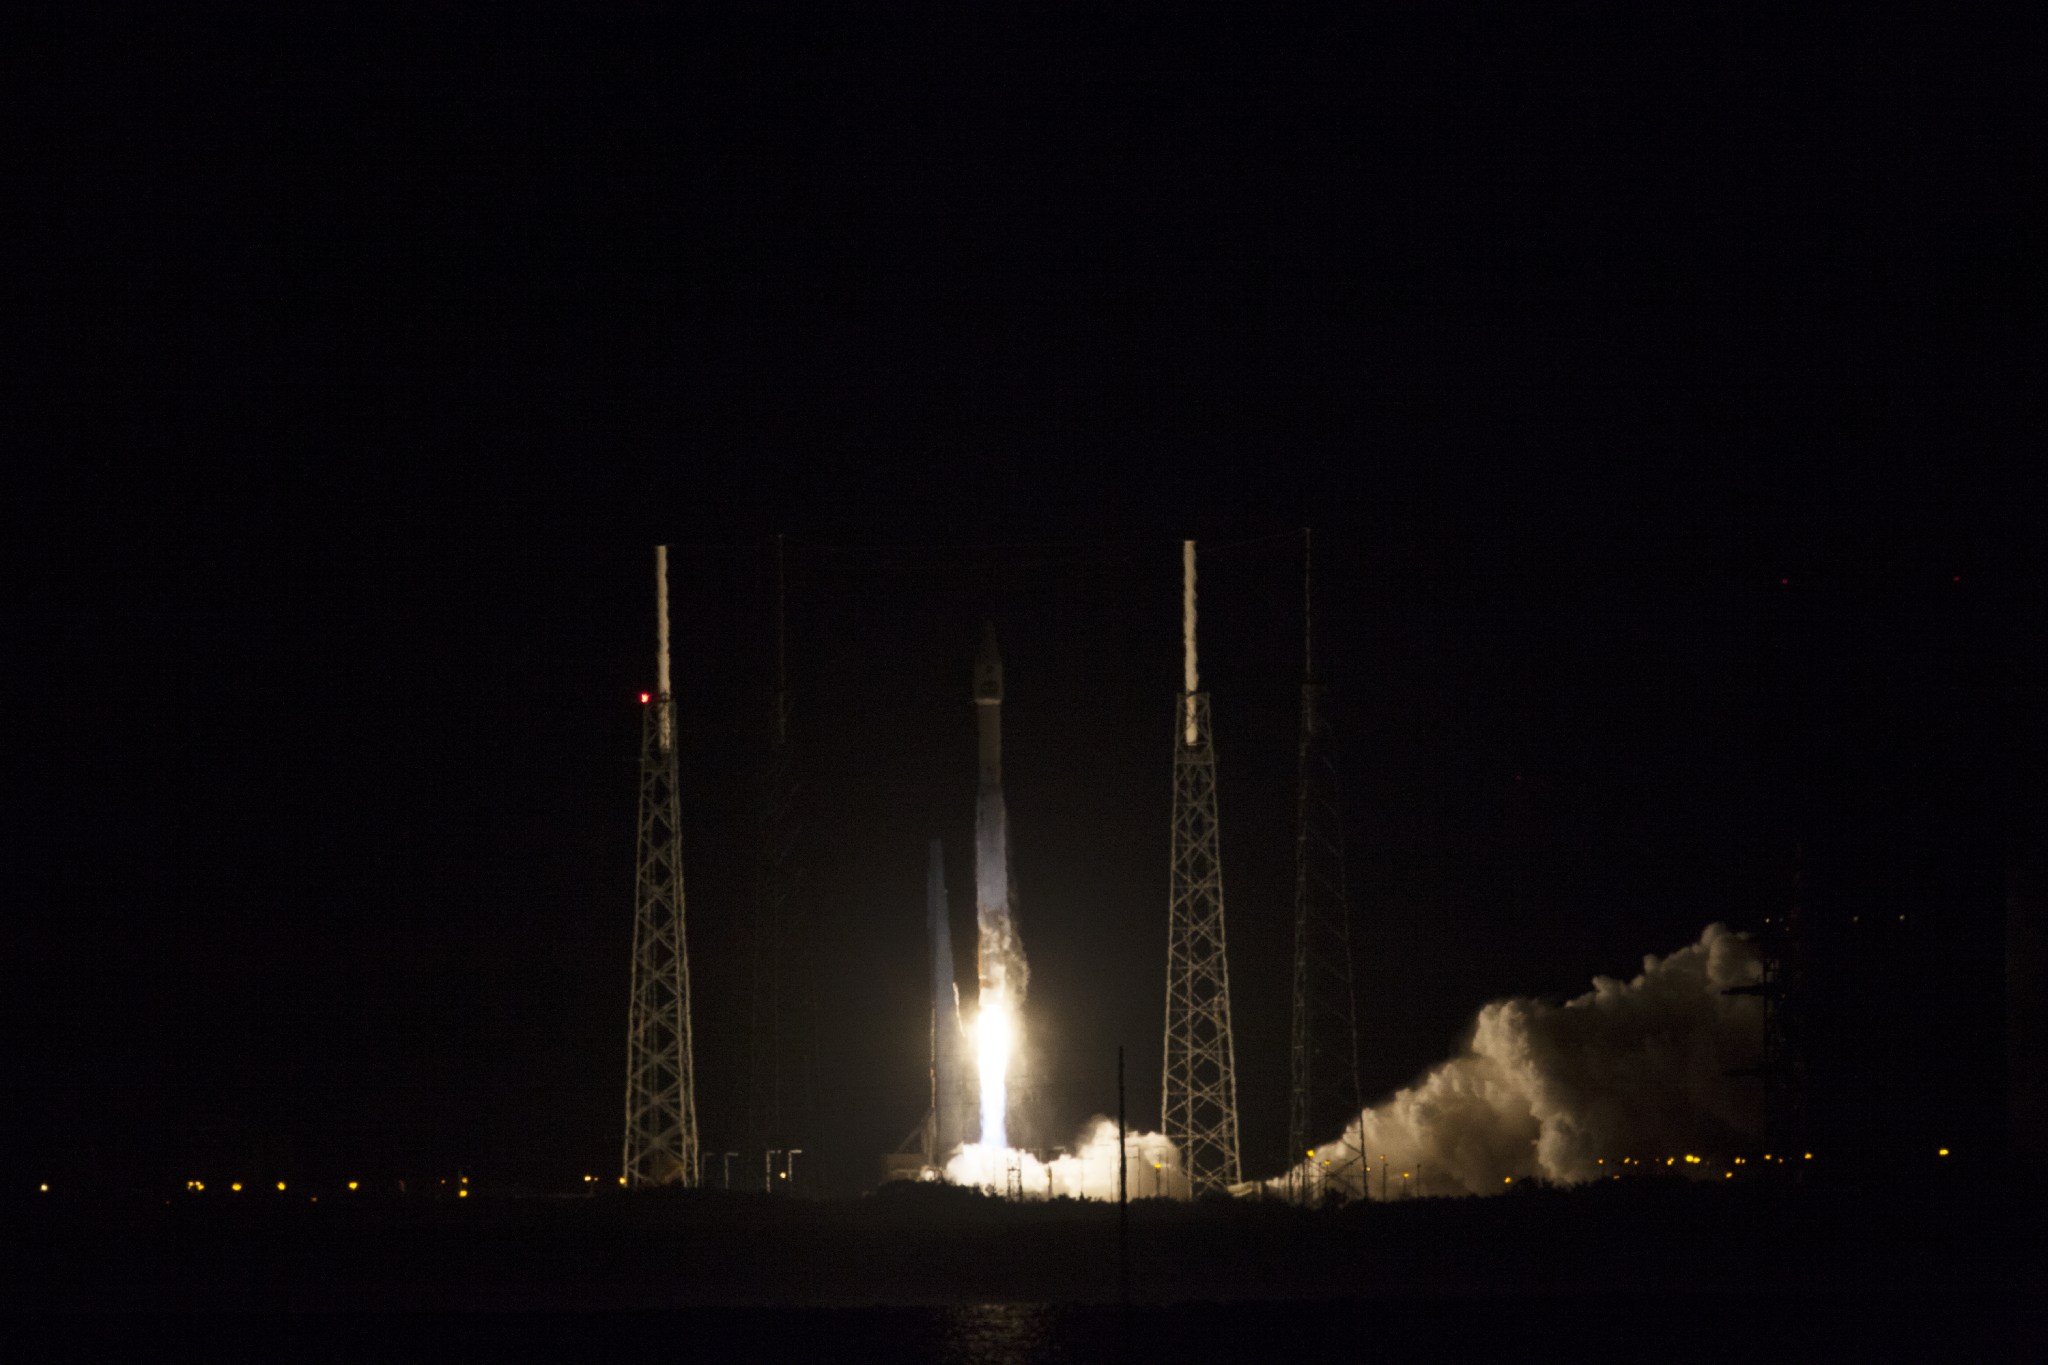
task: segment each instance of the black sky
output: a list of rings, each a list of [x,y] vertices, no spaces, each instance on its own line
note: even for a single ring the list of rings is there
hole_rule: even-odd
[[[790,536],[792,665],[825,1042],[822,1168],[848,1188],[919,1118],[924,843],[945,837],[963,904],[973,776],[967,669],[983,617],[997,621],[1008,663],[1007,761],[1047,1141],[1110,1103],[1113,1048],[1131,1047],[1135,1118],[1156,1107],[1178,537],[1203,539],[1203,672],[1215,695],[1247,1164],[1277,1163],[1283,1135],[1299,526],[1324,537],[1327,666],[1338,689],[1362,954],[1368,1091],[1408,1080],[1489,995],[1572,992],[1723,919],[1752,928],[1813,828],[1929,829],[1917,797],[1858,824],[1842,793],[1963,771],[1965,831],[1933,835],[1932,867],[2013,856],[2008,818],[2038,713],[2037,303],[2019,224],[2039,100],[1962,34],[1728,32],[1615,16],[1449,33],[1400,24],[1215,45],[883,32],[184,27],[50,31],[9,58],[12,113],[27,134],[8,287],[21,342],[11,584],[16,1145],[71,1178],[470,1169],[537,1181],[612,1165],[617,1140],[639,692],[651,679],[649,547],[675,544],[690,910],[707,1141],[726,1146],[738,1100],[746,786],[765,720],[764,538]]]

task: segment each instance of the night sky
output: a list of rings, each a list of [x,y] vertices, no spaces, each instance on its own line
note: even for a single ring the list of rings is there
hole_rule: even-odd
[[[651,546],[672,549],[689,925],[706,1150],[738,1145],[751,785],[768,720],[768,538],[786,534],[803,887],[818,975],[821,1175],[851,1191],[923,1115],[926,841],[945,839],[957,926],[971,915],[972,651],[992,618],[1007,666],[1005,770],[1036,1047],[1024,1136],[1051,1144],[1114,1103],[1114,1048],[1130,1048],[1133,1121],[1157,1122],[1180,537],[1202,541],[1201,659],[1214,710],[1247,1173],[1277,1170],[1284,1144],[1301,526],[1313,526],[1347,811],[1368,1096],[1439,1060],[1490,996],[1575,993],[1721,921],[1755,929],[1805,848],[1836,858],[1838,895],[1945,905],[1983,942],[2007,865],[2036,854],[2040,701],[2039,280],[2016,224],[2038,111],[1973,50],[1916,35],[1703,35],[1609,21],[1444,35],[1398,25],[1231,49],[869,32],[173,30],[50,31],[6,58],[10,116],[36,149],[16,179],[8,537],[10,1164],[74,1182],[446,1174],[545,1184],[617,1170],[641,691],[653,684]],[[1980,954],[1952,952],[1930,970],[1961,994],[1987,983]]]

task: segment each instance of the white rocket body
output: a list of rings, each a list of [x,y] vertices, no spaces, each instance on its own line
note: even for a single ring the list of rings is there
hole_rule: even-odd
[[[977,971],[979,986],[981,1145],[998,1150],[1007,1147],[1007,1074],[992,1061],[999,1054],[1007,1063],[1010,1047],[992,1048],[987,1033],[993,1027],[1013,1028],[1026,981],[1023,953],[1011,914],[1007,845],[1007,822],[1001,770],[1001,708],[1004,692],[1001,660],[992,625],[987,627],[975,667],[973,695],[977,710],[979,760],[976,835]]]

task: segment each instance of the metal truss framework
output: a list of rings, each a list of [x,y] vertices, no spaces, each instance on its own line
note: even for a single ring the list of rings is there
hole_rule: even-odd
[[[774,576],[775,674],[767,762],[760,779],[751,952],[750,1013],[748,1039],[747,1143],[764,1150],[813,1147],[811,1065],[813,1034],[808,939],[797,920],[797,894],[802,876],[798,858],[797,789],[789,744],[791,695],[788,683],[783,540],[775,538]]]
[[[804,1131],[810,1113],[809,1048],[806,936],[796,932],[795,893],[801,874],[795,862],[797,792],[786,745],[775,744],[762,780],[755,883],[748,1091],[748,1126],[751,1143],[763,1148],[801,1146],[812,1136]]]
[[[1176,705],[1169,941],[1162,1096],[1162,1131],[1180,1149],[1183,1168],[1195,1196],[1229,1188],[1241,1180],[1239,1130],[1230,1006],[1214,756],[1207,693],[1183,693]]]
[[[1364,1190],[1363,1154],[1341,1140],[1361,1111],[1354,973],[1338,783],[1321,686],[1309,681],[1303,685],[1298,759],[1295,927],[1291,1045],[1290,1170],[1297,1174],[1290,1195],[1301,1202],[1320,1198],[1325,1190]],[[1338,1148],[1314,1145],[1338,1137]]]
[[[1804,874],[1803,866],[1795,873],[1790,903],[1780,915],[1767,917],[1761,939],[1763,976],[1756,984],[1729,988],[1727,994],[1760,996],[1764,1004],[1764,1036],[1761,1063],[1752,1073],[1764,1082],[1766,1143],[1774,1150],[1789,1152],[1803,1149],[1808,1141],[1808,1097],[1811,1083],[1809,1049],[1809,974]]]
[[[698,1185],[700,1169],[699,1138],[695,1100],[689,976],[686,947],[676,752],[662,741],[671,731],[671,697],[665,692],[644,708],[635,899],[636,908],[629,1017],[623,1177],[628,1188],[664,1184]]]

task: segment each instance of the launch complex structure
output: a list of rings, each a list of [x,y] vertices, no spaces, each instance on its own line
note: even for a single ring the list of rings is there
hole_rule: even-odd
[[[1162,1103],[1162,1133],[1177,1151],[1187,1191],[1197,1197],[1243,1187],[1210,695],[1200,687],[1196,642],[1196,543],[1182,542],[1183,687],[1175,703]],[[657,693],[644,694],[622,1185],[699,1184],[702,1166],[695,1096],[668,609],[667,546],[656,547]],[[991,623],[975,660],[972,695],[977,715],[978,767],[975,870],[978,995],[973,1029],[964,1028],[954,966],[942,846],[931,842],[926,906],[932,987],[930,1106],[917,1141],[928,1176],[972,1142],[986,1164],[1012,1158],[1007,1125],[1009,1068],[1018,1043],[1027,970],[1012,911],[1001,753],[1002,661]],[[1312,542],[1304,531],[1304,671],[1299,744],[1289,1140],[1312,1164],[1291,1178],[1290,1196],[1304,1201],[1345,1186],[1344,1170],[1364,1154],[1307,1148],[1315,1132],[1344,1131],[1360,1111],[1355,989],[1335,767],[1314,656]],[[789,928],[787,690],[782,625],[781,544],[776,549],[777,672],[764,849],[758,876],[754,960],[756,1026],[749,1067],[749,1128],[760,1138],[776,1137],[793,1116],[785,1074],[779,960]]]

